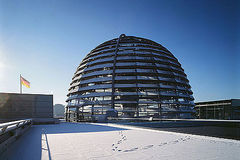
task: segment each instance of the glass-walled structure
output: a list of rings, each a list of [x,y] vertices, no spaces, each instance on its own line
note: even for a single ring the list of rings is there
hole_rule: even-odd
[[[195,107],[196,111],[197,118],[202,119],[216,119],[235,120],[239,120],[240,118],[240,99],[230,99],[226,100],[222,100],[212,101],[200,102],[196,103]]]
[[[181,65],[171,52],[161,45],[157,43],[147,39],[131,36],[120,35],[121,36],[101,44],[91,51],[82,61],[74,74],[69,90],[68,99],[66,100],[68,104],[66,110],[66,118],[70,117],[70,113],[76,114],[77,118],[82,119],[104,115],[123,117],[149,117],[172,118],[189,118],[193,115],[194,100],[189,82],[185,73]]]

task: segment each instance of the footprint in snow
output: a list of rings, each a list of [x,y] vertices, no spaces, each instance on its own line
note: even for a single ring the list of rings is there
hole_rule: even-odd
[[[154,146],[155,145],[149,145],[147,146],[146,146],[142,149],[148,149]]]
[[[171,143],[175,144],[179,142],[180,141],[176,140]]]
[[[138,147],[128,150],[124,150],[123,152],[129,152],[134,151],[138,149]]]

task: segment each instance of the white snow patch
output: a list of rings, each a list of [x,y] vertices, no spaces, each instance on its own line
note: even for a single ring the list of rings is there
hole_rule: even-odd
[[[238,160],[240,156],[240,141],[202,136],[170,132],[153,130],[121,125],[113,124],[78,123],[61,123],[54,125],[42,125],[34,126],[22,137],[15,143],[9,149],[0,159],[18,160],[16,159],[46,160],[50,159],[55,160],[71,160],[80,159],[82,160],[89,159],[93,160],[98,159],[137,159],[135,160],[144,159],[173,159],[177,160],[208,159],[224,159]]]

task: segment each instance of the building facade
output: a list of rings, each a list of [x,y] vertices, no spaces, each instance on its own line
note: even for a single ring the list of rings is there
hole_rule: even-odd
[[[36,118],[53,118],[53,95],[33,94],[28,94],[8,93],[0,93],[0,119],[15,119]]]
[[[70,118],[73,114],[79,119],[83,119],[87,117],[96,117],[104,115],[123,117],[145,117],[180,118],[190,118],[194,112],[193,107],[194,105],[191,87],[184,71],[177,59],[171,52],[161,45],[153,41],[138,37],[123,35],[119,37],[103,43],[98,46],[89,53],[82,61],[75,72],[70,85],[67,102],[66,113],[66,118]]]
[[[199,102],[194,104],[196,104],[195,107],[197,113],[197,117],[200,119],[223,119],[230,120],[228,119],[236,120],[240,119],[240,99],[231,99],[227,100],[221,100],[215,101]]]

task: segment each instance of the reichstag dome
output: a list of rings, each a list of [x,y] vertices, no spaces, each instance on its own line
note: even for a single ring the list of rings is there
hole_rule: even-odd
[[[122,35],[118,38],[112,39],[101,44],[87,54],[78,67],[72,79],[69,90],[66,111],[66,120],[74,117],[78,119],[84,119],[93,118],[98,119],[102,117],[148,117],[171,118],[191,118],[194,112],[193,108],[194,104],[191,88],[189,81],[181,65],[171,52],[161,45],[153,41],[144,38]]]

